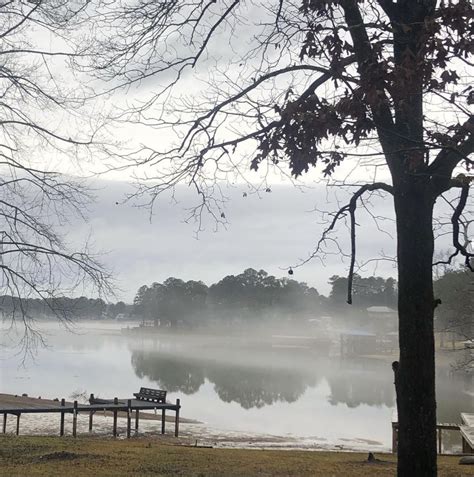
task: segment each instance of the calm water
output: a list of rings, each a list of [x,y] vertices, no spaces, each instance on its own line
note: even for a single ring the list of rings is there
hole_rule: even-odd
[[[167,389],[171,400],[181,398],[183,416],[196,419],[217,430],[270,435],[331,443],[352,442],[389,448],[391,444],[391,419],[394,406],[393,378],[389,360],[342,360],[337,357],[322,356],[311,350],[259,347],[247,339],[219,339],[215,337],[165,336],[128,337],[120,334],[119,329],[125,325],[93,323],[89,329],[82,323],[72,334],[52,324],[44,325],[49,347],[38,351],[36,358],[22,366],[19,357],[8,347],[1,349],[0,372],[0,392],[52,398],[68,398],[76,391],[103,397],[129,397],[142,386]],[[474,387],[472,375],[453,375],[447,367],[438,370],[438,422],[459,422],[459,412],[474,411]],[[4,333],[2,341],[9,343]]]

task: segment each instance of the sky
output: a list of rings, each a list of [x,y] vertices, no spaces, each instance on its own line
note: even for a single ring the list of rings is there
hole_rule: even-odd
[[[112,270],[117,284],[117,298],[130,302],[141,285],[164,280],[170,276],[205,281],[208,285],[230,274],[238,274],[246,268],[265,269],[268,273],[278,276],[286,276],[288,267],[293,267],[295,279],[306,282],[326,295],[329,291],[328,280],[332,275],[346,275],[350,262],[338,251],[338,243],[347,252],[349,232],[343,225],[335,230],[335,242],[328,242],[331,254],[296,268],[314,249],[328,221],[322,210],[334,212],[345,202],[352,188],[328,187],[320,180],[320,171],[311,171],[305,178],[306,188],[299,189],[282,181],[276,174],[270,177],[271,191],[253,195],[241,181],[224,192],[229,199],[225,209],[226,226],[217,227],[212,217],[203,213],[204,230],[197,234],[198,225],[192,220],[186,223],[187,209],[198,203],[198,198],[194,191],[185,185],[178,185],[174,201],[164,195],[155,205],[151,221],[149,211],[123,200],[130,188],[132,169],[116,171],[93,181],[97,199],[90,207],[87,222],[74,221],[66,230],[68,241],[78,249],[89,236],[94,250],[101,250],[101,261]],[[190,99],[199,92],[208,95],[211,102],[226,93],[225,83],[219,83],[216,91],[208,91],[209,84],[197,81],[209,73],[218,79],[230,74],[236,83],[227,84],[230,92],[244,78],[251,77],[252,61],[245,65],[235,60],[236,51],[218,37],[212,50],[215,54],[204,57],[193,74],[188,75],[174,93],[180,99]],[[395,255],[395,243],[392,199],[386,196],[374,199],[372,212],[378,220],[363,211],[357,215],[357,263]],[[97,150],[93,150],[79,164],[52,148],[46,151],[34,148],[26,139],[25,160],[37,160],[41,167],[62,172],[87,175],[110,167],[109,163],[95,163]],[[127,123],[112,127],[111,138],[133,148],[140,143],[163,149],[171,140],[168,132],[159,127],[153,129]],[[145,101],[168,77],[153,77],[134,86],[117,91],[115,95],[93,107],[89,113],[94,117],[102,107],[104,111],[136,101]],[[353,183],[387,180],[387,171],[372,164],[366,167],[347,162],[338,170],[336,178],[344,181],[348,175]],[[45,111],[40,103],[36,112],[45,122],[51,121],[65,132],[83,133],[81,122]],[[364,275],[397,276],[392,261],[372,261],[358,272]],[[235,37],[239,54],[248,49],[254,37],[249,34]],[[158,102],[154,111],[149,111],[154,123],[162,110],[167,108],[174,112],[174,103]],[[240,133],[246,118],[224,130],[228,134]],[[36,41],[46,46],[52,41],[49,34],[36,32]],[[243,147],[240,153],[247,172],[249,151]],[[63,70],[63,82],[70,88],[77,86],[68,82],[69,76]],[[142,167],[139,173],[142,177],[154,168]],[[271,87],[257,94],[274,94]],[[258,31],[264,23],[256,22],[255,27]],[[324,92],[330,95],[332,86],[328,86]],[[284,54],[281,61],[290,61]],[[278,87],[285,89],[286,83]]]
[[[163,196],[156,203],[151,217],[149,209],[137,207],[133,202],[123,202],[126,193],[133,189],[128,182],[99,180],[94,183],[96,202],[91,204],[88,220],[84,222],[74,221],[68,235],[78,245],[89,236],[93,250],[101,251],[101,261],[112,270],[116,282],[117,298],[130,302],[141,285],[161,282],[171,276],[184,279],[202,280],[209,285],[230,274],[238,274],[247,268],[263,269],[276,277],[287,276],[288,267],[295,267],[312,252],[327,222],[320,210],[334,211],[337,207],[336,198],[343,200],[345,192],[317,184],[312,188],[300,189],[287,185],[276,185],[268,192],[252,195],[244,185],[224,186],[228,201],[225,206],[226,226],[218,226],[209,214],[203,213],[203,231],[197,233],[198,226],[193,220],[185,221],[189,214],[189,207],[198,203],[198,198],[194,191],[186,186],[178,187],[175,193],[175,201]],[[306,282],[325,295],[329,292],[328,278],[334,275],[346,275],[350,263],[338,254],[327,256],[324,263],[316,259],[294,270],[293,279]],[[361,211],[358,222],[358,254],[361,261],[382,255],[394,255],[394,240],[377,229],[373,221]],[[360,273],[397,276],[392,261],[368,264]],[[376,214],[390,217],[391,197],[374,199]],[[343,247],[348,245],[349,232],[342,224],[334,236]],[[394,225],[389,221],[384,221],[379,224],[388,230]]]

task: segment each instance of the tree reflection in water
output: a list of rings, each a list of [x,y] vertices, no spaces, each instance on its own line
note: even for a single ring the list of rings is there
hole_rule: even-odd
[[[328,398],[331,405],[345,404],[351,408],[355,408],[361,405],[378,406],[384,406],[391,407],[395,405],[394,398],[395,400],[392,371],[388,363],[382,363],[359,361],[353,361],[341,360],[339,368],[327,374],[327,378],[331,391]]]
[[[189,395],[197,392],[206,379],[213,384],[216,392],[221,400],[225,402],[238,402],[244,409],[258,408],[278,402],[295,402],[308,388],[317,385],[316,372],[309,367],[300,371],[284,367],[265,366],[262,362],[251,366],[248,362],[224,361],[196,356],[191,357],[160,351],[151,351],[133,350],[132,355],[132,367],[139,378],[145,377],[155,382],[158,386],[171,392],[179,391]]]
[[[227,349],[208,347],[196,348],[185,346],[180,348],[168,347],[156,349],[156,342],[152,349],[132,350],[132,365],[137,377],[150,379],[159,387],[171,392],[196,393],[206,381],[212,383],[219,398],[225,402],[236,402],[246,409],[258,408],[278,402],[292,403],[298,400],[308,388],[315,387],[322,379],[328,384],[327,399],[332,406],[343,404],[355,409],[362,405],[393,408],[395,406],[392,369],[389,361],[379,361],[363,359],[351,361],[318,357],[309,351],[280,349],[253,350],[231,346]],[[448,368],[439,368],[438,373],[438,422],[459,422],[459,411],[469,411],[472,407],[472,375],[453,375]]]
[[[137,376],[141,378],[147,378],[157,383],[161,389],[164,389],[170,392],[182,392],[186,394],[192,394],[198,391],[201,386],[205,381],[205,370],[201,363],[197,361],[161,352],[145,351],[133,351],[131,358],[132,366]]]
[[[216,391],[222,401],[227,402],[237,401],[244,409],[259,408],[279,401],[290,403],[296,401],[308,388],[316,385],[317,380],[314,375],[292,371],[287,369],[236,367],[229,368],[219,365],[209,369],[208,380],[213,383]]]

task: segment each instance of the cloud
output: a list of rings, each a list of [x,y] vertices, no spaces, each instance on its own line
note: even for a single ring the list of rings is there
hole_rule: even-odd
[[[322,216],[313,209],[337,210],[335,192],[340,200],[347,194],[339,190],[329,193],[322,184],[303,192],[292,187],[280,185],[273,188],[271,193],[249,194],[244,198],[245,186],[228,188],[224,191],[229,198],[225,211],[228,224],[215,230],[216,224],[210,216],[203,216],[205,229],[196,236],[196,224],[184,222],[189,207],[196,204],[198,199],[194,191],[184,186],[177,188],[175,196],[177,203],[165,197],[158,201],[150,223],[148,210],[135,207],[133,203],[122,203],[123,196],[131,187],[123,182],[101,181],[95,184],[101,188],[96,191],[97,200],[91,208],[87,223],[74,222],[71,236],[77,244],[91,233],[95,248],[104,251],[103,262],[113,270],[122,291],[118,293],[120,298],[131,301],[140,285],[164,281],[169,276],[203,281],[210,284],[229,274],[237,274],[249,267],[263,269],[276,276],[285,276],[287,267],[295,265],[311,253],[323,229]],[[333,274],[343,275],[347,273],[348,261],[339,254],[326,256],[324,265],[316,259],[295,270],[294,278],[315,287],[322,293],[329,293],[328,280]],[[376,256],[381,252],[394,255],[395,241],[376,229],[370,218],[361,211],[358,229],[358,255],[361,261]],[[375,272],[384,276],[395,275],[392,263],[385,263],[375,269],[374,263],[365,269],[367,274]],[[377,198],[376,214],[390,216],[391,198]],[[347,248],[349,233],[342,225],[335,234],[341,245]],[[387,226],[393,228],[393,224],[388,221]]]

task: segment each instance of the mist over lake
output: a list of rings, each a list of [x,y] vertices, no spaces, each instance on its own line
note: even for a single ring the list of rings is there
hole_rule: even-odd
[[[236,332],[225,334],[205,332],[196,333],[169,331],[140,334],[122,333],[120,329],[134,327],[138,323],[94,322],[80,322],[71,333],[53,322],[41,322],[40,327],[48,342],[48,347],[39,350],[37,355],[22,366],[13,349],[3,348],[0,364],[1,392],[47,398],[68,398],[74,394],[127,398],[142,386],[167,390],[170,403],[180,397],[183,416],[203,422],[200,433],[227,436],[231,434],[248,440],[252,437],[275,444],[305,447],[354,448],[389,450],[391,446],[391,423],[395,406],[394,390],[390,359],[344,358],[337,356],[337,340],[330,349],[306,344],[282,346],[269,329],[255,328],[253,332]],[[438,366],[438,421],[443,422],[458,422],[460,412],[472,407],[474,392],[472,375],[453,373],[447,362]],[[446,438],[446,446],[459,447],[459,438]],[[24,432],[36,432],[27,426],[25,417]],[[3,343],[12,335],[3,334]]]

